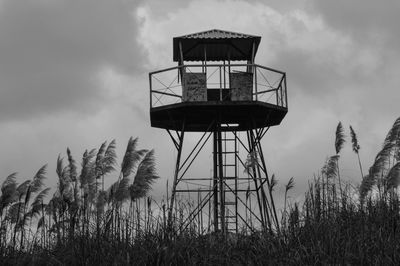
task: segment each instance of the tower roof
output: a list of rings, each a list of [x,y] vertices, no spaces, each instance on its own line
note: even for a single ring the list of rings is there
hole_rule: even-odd
[[[212,30],[195,33],[173,38],[173,60],[178,62],[182,54],[182,56],[184,61],[200,61],[204,60],[211,61],[236,60],[253,60],[256,53],[261,39],[261,37],[252,35],[214,29]],[[183,50],[181,55],[180,46]]]

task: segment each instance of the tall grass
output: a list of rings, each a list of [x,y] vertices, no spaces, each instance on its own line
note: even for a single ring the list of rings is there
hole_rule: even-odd
[[[58,157],[56,172],[58,179],[56,191],[46,204],[44,200],[49,192],[50,188],[43,188],[46,171],[46,166],[41,167],[37,173],[30,179],[18,184],[16,180],[17,174],[13,173],[6,178],[1,187],[0,208],[0,251],[3,257],[12,256],[20,252],[29,254],[38,249],[48,251],[58,247],[67,246],[71,243],[94,239],[98,241],[116,241],[120,243],[133,243],[133,239],[141,234],[143,230],[151,232],[156,230],[157,222],[153,220],[151,207],[152,203],[151,199],[145,199],[152,183],[159,177],[155,171],[154,150],[137,149],[137,139],[130,138],[120,167],[117,167],[117,160],[115,150],[116,146],[114,140],[109,143],[104,142],[98,150],[85,151],[82,158],[80,170],[68,147],[67,152],[67,158]],[[104,184],[104,178],[114,178],[114,182],[109,188],[105,189]],[[146,201],[144,213],[140,207]],[[87,247],[83,244],[81,252],[85,252]],[[141,226],[146,223],[145,229]]]
[[[167,224],[168,197],[161,202],[156,202],[146,196],[152,183],[157,177],[153,151],[137,150],[137,139],[130,138],[123,160],[118,166],[115,151],[115,142],[103,143],[98,150],[85,151],[79,167],[68,148],[66,159],[58,158],[56,171],[59,182],[55,193],[48,202],[44,202],[49,189],[44,187],[43,182],[47,166],[42,167],[33,178],[18,184],[15,173],[7,176],[1,187],[0,208],[0,264],[5,265],[29,264],[34,265],[239,265],[335,265],[343,264],[356,265],[398,265],[400,261],[400,201],[397,190],[400,180],[400,117],[390,130],[373,164],[358,186],[354,186],[340,178],[339,153],[345,143],[344,130],[340,122],[336,131],[335,154],[329,157],[319,173],[310,180],[303,202],[289,202],[287,199],[295,183],[292,177],[285,186],[284,203],[278,231],[246,231],[236,234],[203,233],[201,219],[195,219],[185,230],[179,230],[186,214],[192,211],[195,199],[178,201],[172,228]],[[360,148],[354,130],[350,128],[352,148],[357,155]],[[113,182],[107,189],[104,183],[107,179]],[[277,183],[273,181],[269,187],[271,193]],[[360,157],[357,163],[362,173]]]

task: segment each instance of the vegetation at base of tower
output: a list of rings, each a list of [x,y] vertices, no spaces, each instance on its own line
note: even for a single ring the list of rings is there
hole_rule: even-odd
[[[279,229],[249,233],[244,230],[237,234],[222,235],[218,233],[201,234],[201,221],[196,219],[185,229],[178,233],[167,226],[168,198],[159,204],[147,196],[152,183],[157,177],[153,151],[137,150],[137,139],[130,139],[122,162],[118,166],[115,151],[115,142],[103,143],[98,150],[85,151],[79,167],[68,148],[66,159],[59,157],[57,161],[57,175],[59,180],[56,192],[49,201],[44,200],[50,189],[44,187],[47,166],[42,167],[31,179],[21,183],[16,182],[17,174],[13,173],[7,177],[1,186],[0,207],[0,265],[315,265],[342,265],[400,265],[400,200],[397,189],[400,183],[400,117],[388,132],[383,144],[367,174],[363,175],[359,154],[362,150],[354,128],[350,127],[350,141],[345,141],[345,130],[341,122],[336,129],[335,153],[327,159],[319,174],[310,179],[303,202],[289,202],[287,198],[295,184],[293,177],[285,186],[284,205],[281,211]],[[351,185],[340,172],[339,164],[341,148],[348,142],[357,156],[354,161],[359,166],[362,177],[359,185]],[[173,227],[178,229],[183,222],[183,214],[194,208],[190,201],[179,201]],[[103,183],[111,178],[114,183],[107,189]]]

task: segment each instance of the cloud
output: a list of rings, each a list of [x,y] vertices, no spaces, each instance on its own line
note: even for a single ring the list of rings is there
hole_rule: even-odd
[[[322,15],[329,24],[350,34],[365,42],[368,41],[379,41],[376,37],[383,38],[389,44],[399,44],[400,38],[398,34],[398,12],[400,9],[400,2],[395,0],[390,0],[383,2],[368,0],[354,0],[350,1],[342,0],[335,1],[323,0],[314,0],[313,3],[315,9],[318,14]]]
[[[112,1],[100,0],[66,1],[62,0],[52,1],[15,1],[7,0],[2,3],[0,10],[0,121],[29,118],[49,113],[68,112],[78,112],[82,114],[99,110],[106,100],[98,73],[105,67],[111,67],[122,73],[131,75],[140,71],[143,60],[146,56],[141,46],[137,42],[137,36],[138,24],[134,15],[134,10],[139,5],[139,1]]]
[[[398,13],[400,2],[390,0],[383,3],[377,1],[363,0],[346,1],[342,0],[337,1],[320,0],[312,1],[313,9],[312,13],[323,21],[329,31],[334,32],[351,40],[351,52],[344,56],[341,64],[347,72],[346,78],[329,79],[337,83],[339,87],[344,88],[340,92],[346,91],[346,96],[352,91],[352,104],[360,107],[362,114],[361,118],[365,122],[361,124],[365,129],[376,131],[378,121],[384,121],[388,124],[398,116],[397,104],[400,100],[398,70],[400,66],[400,54],[398,48],[400,44],[400,36],[397,29]],[[333,40],[332,44],[336,45],[337,41]]]

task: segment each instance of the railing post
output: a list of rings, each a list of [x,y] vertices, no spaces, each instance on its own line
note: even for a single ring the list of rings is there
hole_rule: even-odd
[[[277,104],[278,106],[282,106],[283,108],[283,89],[282,85],[285,80],[285,75],[283,72],[282,77],[276,90],[276,96]],[[278,96],[280,92],[280,102]],[[278,104],[280,103],[281,105]]]
[[[285,94],[285,107],[287,108],[288,107],[287,92],[286,76],[286,72],[284,75],[284,80]]]
[[[258,94],[257,79],[257,68],[254,64],[253,66],[254,78],[255,85],[254,83],[255,87],[255,101],[258,101]]]
[[[222,101],[222,67],[223,66],[219,65],[219,84],[220,82],[219,87],[219,101]]]
[[[149,77],[150,91],[150,110],[153,106],[152,105],[152,75],[153,74],[149,73]]]

